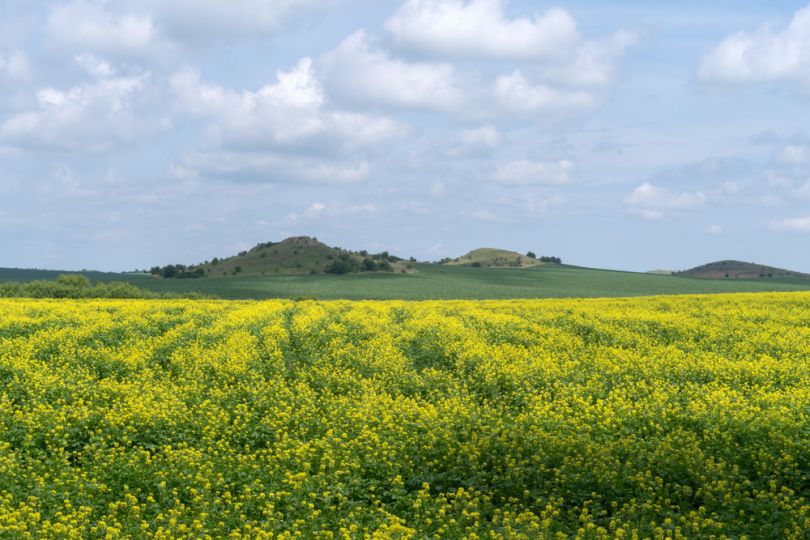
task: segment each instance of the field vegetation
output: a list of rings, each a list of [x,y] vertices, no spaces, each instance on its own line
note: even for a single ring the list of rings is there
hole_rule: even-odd
[[[0,300],[0,538],[70,538],[806,538],[810,518],[810,292],[617,299],[402,302],[265,302],[162,300]]]
[[[0,298],[13,298],[17,297],[38,298],[106,298],[152,299],[163,298],[201,298],[202,294],[191,292],[181,294],[169,292],[157,292],[143,289],[125,281],[101,281],[94,284],[85,276],[81,274],[62,274],[53,280],[36,280],[24,282],[0,282]]]
[[[762,280],[713,280],[591,269],[554,264],[518,269],[412,263],[415,273],[383,272],[362,272],[343,275],[313,274],[236,275],[193,279],[160,279],[141,273],[120,273],[82,272],[95,283],[123,281],[144,290],[169,295],[202,295],[228,299],[381,299],[423,300],[436,299],[499,299],[522,298],[634,296],[649,295],[810,290],[810,280],[790,278],[777,278]],[[7,280],[21,282],[30,280],[57,279],[60,271],[0,269],[0,286]]]

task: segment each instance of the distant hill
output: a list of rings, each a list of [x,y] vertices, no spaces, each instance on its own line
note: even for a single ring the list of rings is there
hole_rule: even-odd
[[[676,272],[672,270],[660,269],[654,269],[656,270],[652,270],[645,272],[646,274],[661,275],[671,275],[675,273]]]
[[[440,262],[446,265],[458,265],[494,268],[522,268],[538,266],[552,263],[551,258],[543,257],[539,259],[518,253],[518,252],[494,248],[480,248],[471,251],[460,257],[453,259],[446,259]],[[554,261],[559,263],[559,258]]]
[[[810,279],[810,274],[803,273],[764,265],[733,260],[724,260],[706,264],[687,270],[673,273],[674,276],[713,279],[753,279],[786,278]]]
[[[386,252],[374,254],[363,251],[356,252],[326,245],[315,238],[306,236],[290,237],[278,242],[267,242],[258,244],[252,248],[230,257],[218,258],[191,266],[173,265],[152,268],[151,273],[162,277],[173,278],[184,278],[230,276],[254,276],[288,274],[341,274],[357,272],[411,272],[414,267],[411,263]]]

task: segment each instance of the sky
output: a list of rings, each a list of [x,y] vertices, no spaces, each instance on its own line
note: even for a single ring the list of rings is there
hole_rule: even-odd
[[[485,246],[556,256],[571,264],[628,270],[683,269],[719,259],[738,259],[810,272],[810,5],[801,2],[685,1],[357,0],[62,0],[56,1],[0,0],[0,267],[128,270],[172,263],[192,264],[291,236],[311,235],[330,245],[435,260]]]

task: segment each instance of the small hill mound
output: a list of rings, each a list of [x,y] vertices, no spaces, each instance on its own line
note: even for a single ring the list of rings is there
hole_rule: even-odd
[[[559,259],[551,257],[544,257],[538,258],[513,251],[494,248],[480,248],[471,251],[464,255],[455,259],[447,259],[441,262],[446,265],[457,265],[496,268],[523,268],[537,266],[554,262],[559,262]]]
[[[371,254],[365,251],[356,252],[326,245],[313,237],[299,236],[276,242],[260,243],[250,249],[226,258],[217,258],[187,267],[182,265],[171,265],[153,268],[151,273],[163,277],[186,278],[235,276],[253,276],[287,274],[322,274],[326,273],[341,274],[356,272],[411,272],[413,267],[410,263],[387,253]]]
[[[789,278],[810,279],[810,274],[803,273],[770,266],[733,260],[724,260],[706,264],[687,270],[673,273],[673,275],[684,277],[690,277],[710,279],[754,279]]]

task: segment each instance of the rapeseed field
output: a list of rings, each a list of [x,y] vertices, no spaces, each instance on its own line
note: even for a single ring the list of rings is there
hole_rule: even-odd
[[[586,300],[252,302],[168,300],[0,300],[0,538],[808,538],[810,513],[810,292]]]

